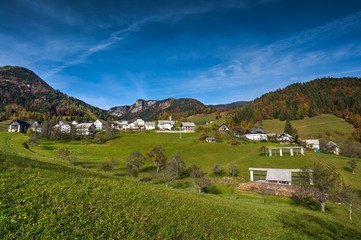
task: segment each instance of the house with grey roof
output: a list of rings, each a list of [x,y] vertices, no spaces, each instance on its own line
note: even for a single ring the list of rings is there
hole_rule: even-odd
[[[315,150],[315,151],[320,149],[320,144],[319,139],[309,139],[302,141],[305,143],[306,147],[311,149]]]
[[[194,132],[195,130],[196,125],[195,124],[194,122],[182,122],[181,125],[181,130],[183,131]]]
[[[25,133],[27,131],[30,126],[30,124],[24,121],[18,120],[14,120],[16,121],[11,122],[8,128],[8,132],[16,132]]]
[[[260,141],[267,141],[268,137],[265,130],[264,130],[260,128],[253,128],[246,130],[246,131],[244,136],[249,139],[251,140]]]
[[[94,124],[92,123],[82,123],[78,124],[75,128],[77,134],[80,135],[93,135],[96,130],[96,128]]]
[[[156,127],[156,123],[154,122],[145,122],[145,126],[144,124],[146,130],[155,130]]]

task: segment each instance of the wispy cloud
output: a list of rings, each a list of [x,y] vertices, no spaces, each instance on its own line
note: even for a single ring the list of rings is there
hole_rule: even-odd
[[[303,71],[302,75],[307,75],[307,72],[315,66],[327,66],[328,63],[361,56],[361,42],[338,46],[312,50],[313,46],[318,45],[341,36],[361,29],[361,12],[356,13],[329,23],[297,34],[288,38],[280,40],[261,48],[249,49],[236,54],[235,58],[221,63],[211,67],[206,70],[201,70],[188,79],[188,84],[196,91],[210,92],[225,89],[268,82],[282,82],[293,77]],[[352,73],[356,70],[346,70],[341,72],[348,73]],[[320,67],[318,71],[327,73]],[[355,68],[351,65],[350,68]]]
[[[134,24],[122,30],[118,31],[112,33],[110,37],[92,46],[87,49],[82,53],[73,59],[67,62],[50,70],[50,71],[46,72],[42,75],[45,79],[50,77],[70,66],[82,63],[89,57],[94,54],[105,50],[109,48],[113,45],[124,39],[129,35],[139,30],[138,24]]]

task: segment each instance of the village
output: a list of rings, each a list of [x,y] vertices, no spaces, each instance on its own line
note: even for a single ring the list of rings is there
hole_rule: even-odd
[[[158,133],[192,133],[196,132],[196,124],[193,122],[181,122],[180,125],[170,118],[169,120],[162,120],[147,122],[140,118],[129,121],[124,120],[120,121],[113,121],[109,124],[97,119],[96,121],[87,123],[77,123],[76,121],[68,122],[59,121],[53,128],[64,134],[69,134],[74,130],[76,135],[85,136],[93,136],[98,131],[106,130],[106,124],[110,125],[112,130],[125,132],[144,131],[154,131]],[[262,146],[263,155],[271,157],[276,156],[280,157],[285,156],[305,155],[305,150],[317,152],[321,151],[319,139],[305,139],[301,141],[301,144],[297,144],[293,136],[288,133],[267,133],[263,128],[253,128],[246,130],[243,135],[238,131],[230,129],[224,122],[215,130],[221,133],[232,133],[233,136],[240,139],[245,137],[248,141],[263,142],[274,142],[280,144],[277,146]],[[249,179],[251,183],[270,183],[280,185],[292,185],[292,181],[299,181],[298,175],[304,170],[300,169],[285,169],[263,168],[257,168],[249,167]],[[20,120],[16,120],[11,122],[8,128],[8,132],[15,132],[26,133],[29,129],[36,133],[41,133],[42,129],[41,123],[38,121],[29,122]],[[330,140],[326,145],[329,154],[339,155],[340,149],[338,145]],[[217,142],[215,138],[207,136],[204,140],[209,143],[213,143]],[[244,187],[245,190],[253,189],[259,185],[245,184]],[[271,191],[279,191],[278,186],[275,190],[270,184]],[[285,194],[290,194],[287,189]]]

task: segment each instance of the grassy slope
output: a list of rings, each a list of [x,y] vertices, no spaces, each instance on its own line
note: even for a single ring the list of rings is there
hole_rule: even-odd
[[[299,134],[301,138],[305,139],[318,138],[321,136],[325,136],[326,131],[336,138],[340,138],[344,141],[354,130],[353,126],[342,119],[330,114],[322,114],[324,115],[317,116],[310,118],[306,117],[305,119],[301,120],[297,120],[291,121],[292,126],[297,129]],[[283,133],[285,122],[277,119],[272,120],[263,120],[262,124],[263,128],[267,130],[267,132],[272,133]],[[344,136],[340,135],[342,132]],[[338,131],[339,133],[334,132]]]
[[[358,220],[361,216],[356,214],[354,223],[349,223],[344,207],[329,203],[329,212],[324,214],[296,205],[289,199],[277,197],[267,197],[266,204],[262,204],[261,196],[253,194],[236,192],[228,195],[207,195],[171,189],[164,186],[137,182],[104,174],[94,173],[77,168],[20,157],[0,155],[0,235],[7,239],[41,238],[46,239],[86,238],[169,239],[288,239],[358,239],[361,233],[358,227],[361,222]]]
[[[222,195],[211,195],[197,194],[191,191],[170,189],[162,185],[143,183],[113,176],[119,174],[124,174],[124,166],[130,153],[134,150],[140,150],[145,154],[152,146],[159,144],[163,146],[168,157],[177,150],[189,166],[195,163],[209,173],[213,164],[218,163],[226,168],[230,162],[234,162],[240,170],[241,176],[248,177],[248,167],[267,167],[296,168],[303,167],[317,161],[331,162],[344,177],[345,181],[356,189],[361,190],[361,171],[351,175],[345,168],[349,159],[337,156],[313,153],[308,153],[304,156],[284,157],[265,157],[259,155],[258,150],[262,144],[251,144],[236,146],[231,146],[225,143],[211,143],[199,142],[197,134],[182,134],[182,139],[176,134],[159,134],[152,132],[144,133],[119,133],[117,138],[105,144],[57,143],[43,141],[30,151],[23,147],[22,143],[27,140],[25,135],[13,133],[0,133],[0,153],[4,154],[0,159],[0,234],[10,238],[26,238],[30,236],[67,238],[77,236],[83,238],[136,238],[213,238],[258,239],[265,238],[274,239],[305,238],[328,239],[360,239],[361,230],[356,227],[360,225],[361,214],[356,210],[353,224],[347,221],[346,207],[328,203],[331,211],[323,214],[296,205],[290,199],[275,197],[267,197],[267,204],[261,204],[261,197],[255,194],[234,192],[230,187],[221,187]],[[80,163],[76,168],[56,157],[56,150],[66,146],[80,159]],[[120,163],[116,170],[109,174],[99,172],[97,164],[102,161],[109,161],[113,156]],[[142,176],[147,176],[150,172],[143,172]],[[85,164],[89,169],[80,168]],[[152,166],[149,162],[145,166]]]

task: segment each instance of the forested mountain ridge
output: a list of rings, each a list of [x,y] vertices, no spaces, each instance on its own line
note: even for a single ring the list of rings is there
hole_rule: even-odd
[[[231,121],[233,125],[238,125],[242,122],[256,122],[265,119],[295,120],[302,119],[307,116],[311,117],[317,115],[324,113],[331,113],[348,121],[355,125],[355,127],[361,127],[361,78],[348,77],[342,78],[323,78],[304,83],[296,83],[282,89],[267,93],[245,106],[231,113]]]
[[[88,104],[82,101],[67,95],[51,87],[32,71],[25,68],[12,66],[6,66],[4,67],[0,67],[0,119],[21,118],[30,118],[39,120],[52,117],[53,116],[67,116],[83,120],[98,118],[106,119],[108,115],[106,111]]]

